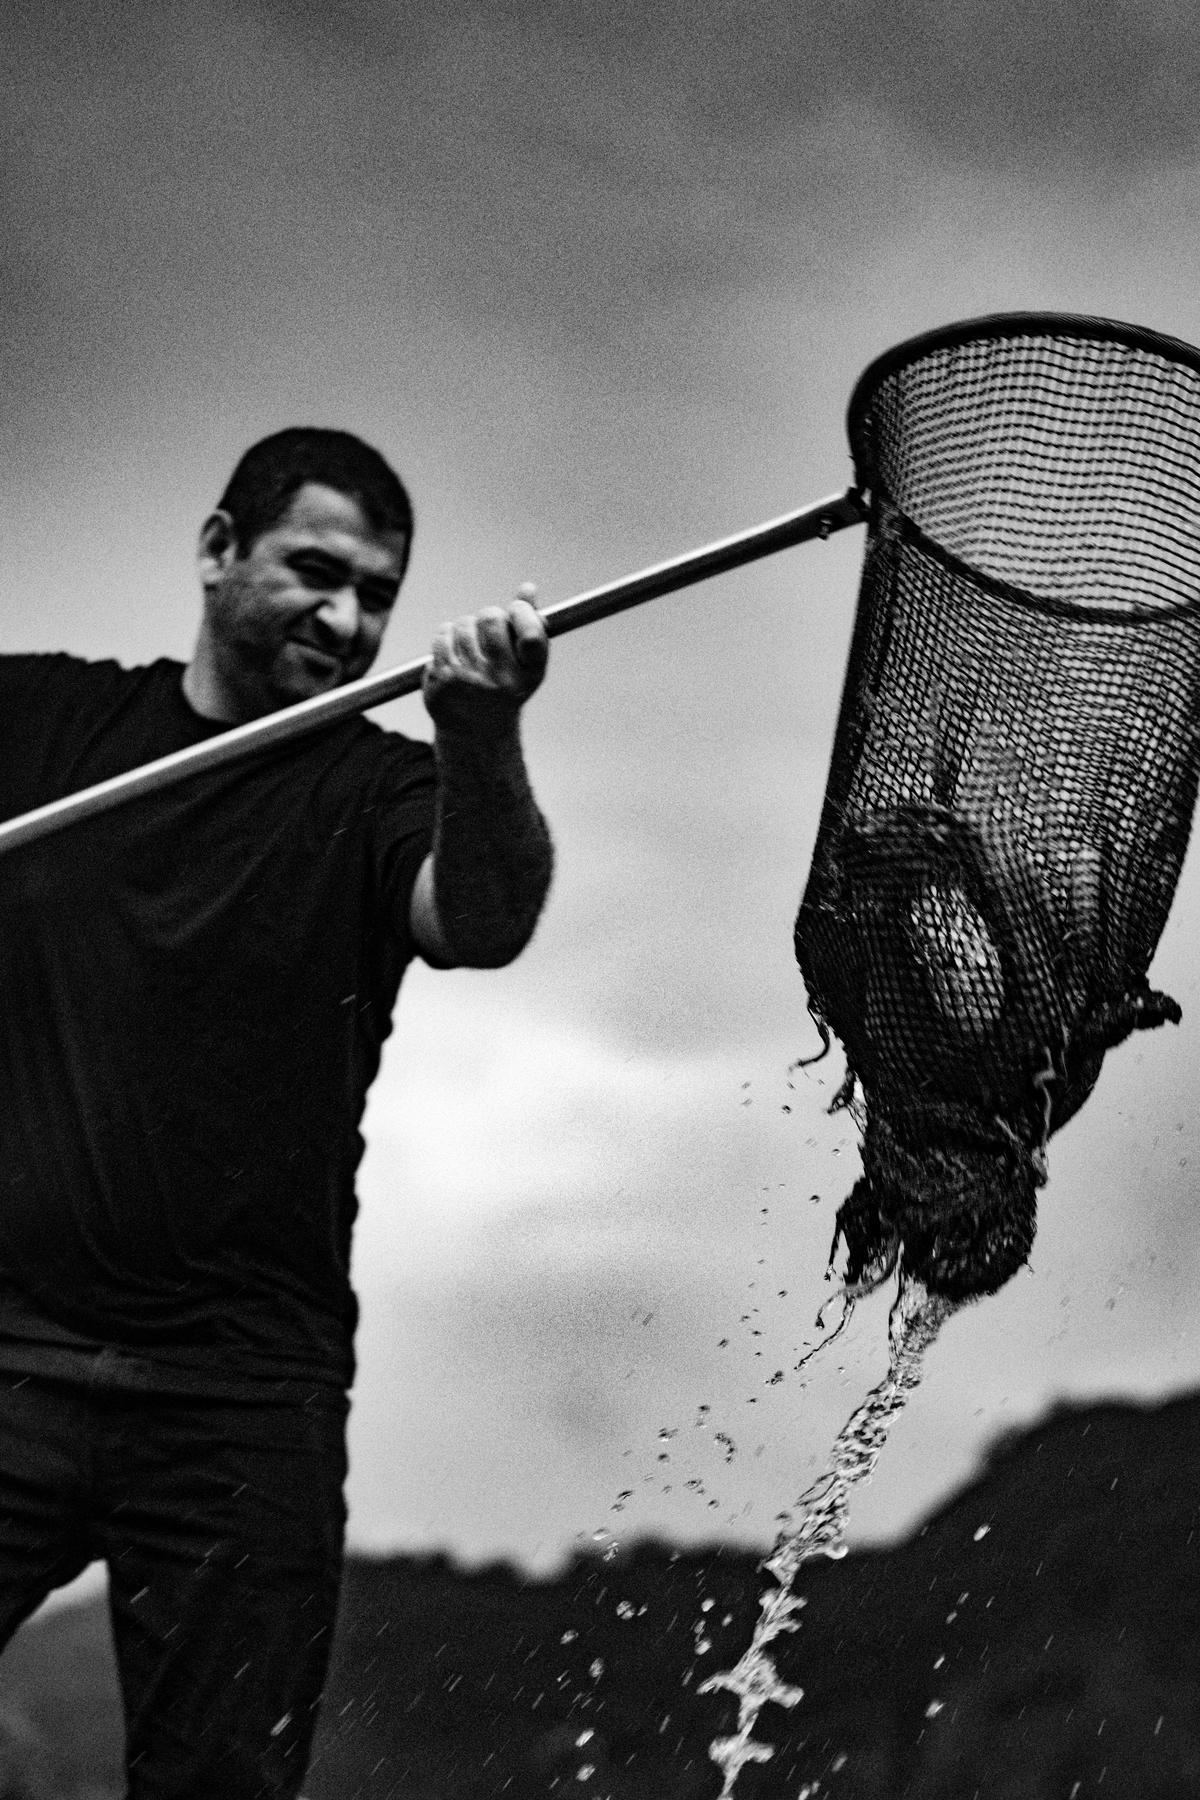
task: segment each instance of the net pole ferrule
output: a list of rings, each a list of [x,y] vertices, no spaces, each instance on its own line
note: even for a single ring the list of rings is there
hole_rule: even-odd
[[[51,802],[0,825],[0,855],[190,778],[302,737],[327,724],[419,691],[429,658],[421,658],[359,680],[235,727],[215,737]],[[832,532],[864,521],[866,514],[857,490],[853,488],[542,609],[547,635],[555,637],[814,538],[826,539]]]

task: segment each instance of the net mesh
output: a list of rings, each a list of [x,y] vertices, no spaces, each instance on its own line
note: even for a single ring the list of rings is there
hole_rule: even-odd
[[[1048,1138],[1089,1095],[1108,1047],[1180,1013],[1146,978],[1185,854],[1196,790],[1200,678],[1200,352],[1149,333],[1100,321],[1025,316],[977,322],[904,345],[867,369],[850,402],[850,432],[859,483],[871,502],[865,566],[822,818],[795,933],[813,1017],[846,1048],[849,1100],[863,1123],[863,1177],[839,1214],[851,1285],[874,1285],[899,1257],[934,1290],[960,1299],[997,1288],[1029,1255]]]

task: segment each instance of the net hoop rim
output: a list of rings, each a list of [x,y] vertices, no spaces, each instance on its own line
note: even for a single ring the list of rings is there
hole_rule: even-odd
[[[884,379],[926,355],[974,341],[1023,337],[1062,338],[1120,343],[1187,367],[1200,376],[1200,347],[1147,327],[1104,317],[1065,312],[1024,311],[981,315],[935,328],[907,339],[880,354],[867,365],[855,383],[847,408],[847,429],[859,482],[869,490],[858,443],[872,395]]]
[[[916,549],[949,572],[1008,604],[1063,619],[1069,625],[1112,628],[1161,624],[1200,613],[1200,594],[1183,595],[1176,600],[1150,603],[1133,600],[1115,600],[1102,603],[1071,600],[1050,594],[1043,594],[984,571],[940,544],[897,506],[900,535]]]

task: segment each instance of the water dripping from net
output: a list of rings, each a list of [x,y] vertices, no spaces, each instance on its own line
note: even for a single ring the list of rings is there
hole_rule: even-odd
[[[820,1555],[838,1560],[846,1554],[846,1527],[852,1491],[870,1477],[885,1443],[892,1422],[919,1383],[925,1354],[957,1303],[927,1291],[921,1282],[901,1275],[900,1289],[889,1316],[889,1364],[887,1373],[846,1422],[833,1445],[826,1470],[796,1501],[799,1523],[781,1534],[763,1567],[776,1583],[761,1596],[760,1611],[750,1645],[733,1669],[717,1673],[703,1683],[698,1692],[726,1690],[739,1698],[737,1733],[712,1741],[709,1754],[724,1773],[720,1800],[731,1800],[739,1773],[746,1764],[767,1762],[774,1750],[752,1736],[760,1711],[769,1702],[792,1709],[803,1699],[803,1688],[782,1682],[767,1649],[777,1637],[800,1629],[797,1616],[806,1600],[794,1592],[795,1578],[804,1563]],[[807,1786],[803,1792],[815,1800],[816,1789]]]

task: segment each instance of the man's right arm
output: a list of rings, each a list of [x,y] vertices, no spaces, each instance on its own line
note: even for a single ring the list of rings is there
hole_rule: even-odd
[[[531,937],[549,889],[553,857],[549,831],[532,793],[519,735],[520,709],[542,681],[549,647],[540,617],[526,600],[518,600],[508,608],[494,608],[443,628],[438,635],[425,684],[426,705],[434,721],[438,782],[433,849],[419,873],[412,898],[410,925],[418,950],[436,965],[498,967],[515,959]]]

